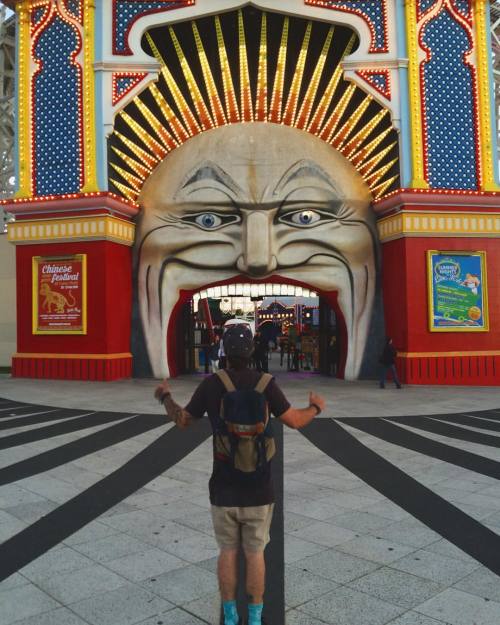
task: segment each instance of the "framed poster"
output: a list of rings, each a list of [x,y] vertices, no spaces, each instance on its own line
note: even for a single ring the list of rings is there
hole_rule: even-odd
[[[87,334],[87,295],[86,272],[86,254],[79,254],[65,257],[33,257],[32,262],[33,297],[33,334]]]
[[[458,332],[489,331],[487,292],[486,252],[447,252],[431,250],[427,252],[428,274],[429,330],[435,332]]]

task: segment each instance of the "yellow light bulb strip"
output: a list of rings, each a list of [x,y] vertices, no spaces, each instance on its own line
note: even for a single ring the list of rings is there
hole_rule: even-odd
[[[368,157],[374,150],[370,150],[366,152],[364,148],[360,149],[362,145],[384,118],[387,114],[387,109],[381,109],[374,118],[370,120],[366,126],[359,131],[341,150],[343,155],[357,164],[360,162],[355,160],[358,154],[362,154],[362,160]],[[381,141],[388,135],[391,130],[389,127],[383,135]]]
[[[240,84],[240,100],[241,120],[245,122],[253,121],[253,114],[252,97],[250,80],[247,53],[243,15],[242,10],[238,10],[238,30],[239,52]]]
[[[327,112],[338,85],[343,75],[343,71],[339,63],[333,74],[322,96],[310,123],[307,127],[307,131],[318,136],[319,130],[323,124]],[[344,52],[343,57],[350,54],[355,41],[355,36],[353,35],[349,41],[347,46]]]
[[[125,180],[135,191],[140,192],[144,181],[144,179],[139,177],[135,176],[121,167],[114,163],[111,163],[111,167]]]
[[[204,79],[207,90],[213,118],[216,126],[220,126],[226,124],[226,117],[219,96],[212,73],[203,45],[198,29],[195,22],[192,22],[192,28]]]
[[[277,123],[281,122],[284,81],[287,52],[287,47],[289,27],[289,19],[287,16],[284,21],[277,64],[269,114],[269,121]]]
[[[139,147],[137,144],[121,133],[115,129],[114,133],[120,140],[139,160],[152,169],[156,166],[159,161],[159,159],[153,155]]]
[[[120,191],[125,198],[134,202],[135,202],[138,196],[138,193],[132,189],[110,177],[110,182]]]
[[[374,199],[378,199],[384,195],[385,193],[391,186],[399,177],[399,175],[395,175],[387,180],[376,187],[371,189]]]
[[[84,56],[82,89],[83,93],[83,123],[84,127],[83,138],[84,164],[84,183],[81,189],[82,194],[100,190],[97,177],[96,148],[95,92],[94,68],[93,64],[95,55],[94,45],[95,35],[95,1],[85,0],[83,4],[83,26],[84,30],[83,43]]]
[[[332,143],[337,149],[341,148],[349,137],[357,125],[370,104],[373,100],[372,96],[367,95],[360,105],[356,109],[346,122],[333,138]]]
[[[215,17],[216,34],[217,38],[220,64],[221,68],[224,91],[228,121],[231,123],[237,123],[240,119],[240,115],[233,82],[225,44],[219,17]]]
[[[178,143],[181,144],[188,139],[190,135],[186,130],[176,114],[166,101],[163,95],[158,88],[156,84],[152,84],[149,89],[155,101],[171,130]]]
[[[147,105],[138,97],[134,102],[141,113],[154,131],[165,147],[168,152],[178,146],[177,142],[168,131],[165,127],[151,111]]]
[[[388,146],[363,164],[358,166],[357,168],[359,172],[362,176],[366,176],[372,172],[377,165],[382,162],[382,161],[397,144],[397,142],[393,142]]]
[[[322,139],[326,142],[330,143],[337,127],[347,108],[356,90],[356,86],[354,84],[350,84],[343,94],[338,104],[321,130],[318,135]]]
[[[141,178],[144,180],[150,175],[152,170],[128,155],[114,146],[112,146],[112,150],[116,153],[123,162]]]
[[[307,126],[314,101],[323,72],[326,60],[331,44],[334,32],[334,26],[331,26],[328,32],[319,58],[307,90],[304,96],[302,104],[295,122],[296,127],[304,130]]]
[[[24,0],[18,4],[18,23],[17,27],[18,37],[17,78],[18,91],[17,98],[19,110],[17,117],[18,172],[19,176],[18,190],[15,197],[31,197],[33,193],[32,184],[32,144],[30,134],[30,129],[33,123],[31,106],[32,106],[30,85],[31,81],[31,75],[30,66],[31,62],[30,27],[30,0]]]
[[[214,127],[214,125],[207,107],[201,93],[196,80],[191,70],[190,66],[179,42],[172,26],[169,26],[169,32],[175,48],[185,78],[203,131]]]
[[[365,181],[369,184],[370,187],[378,185],[383,179],[386,173],[388,173],[390,170],[398,160],[398,158],[394,158],[386,164],[381,167],[370,175],[364,177]]]
[[[144,129],[141,125],[126,112],[124,111],[121,115],[122,118],[132,130],[139,138],[151,151],[158,159],[162,159],[167,154],[167,150],[154,139],[149,132]]]
[[[162,69],[162,74],[171,93],[176,105],[179,110],[185,126],[190,136],[192,136],[201,132],[201,127],[193,113],[171,73],[165,65]]]
[[[255,110],[254,117],[255,121],[267,121],[267,18],[266,13],[262,14],[260,46],[259,49],[259,61]]]
[[[294,125],[296,116],[297,106],[299,96],[303,78],[311,34],[312,27],[312,23],[310,20],[307,24],[306,30],[301,48],[287,102],[285,108],[285,113],[283,117],[283,123],[286,125]]]

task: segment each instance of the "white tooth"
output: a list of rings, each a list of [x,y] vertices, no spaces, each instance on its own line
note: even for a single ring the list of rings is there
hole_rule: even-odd
[[[292,285],[288,285],[287,290],[287,295],[290,296],[294,296],[295,294],[295,287]]]
[[[195,293],[193,296],[193,301],[194,303],[198,303],[199,299],[200,299],[200,295],[199,293]]]
[[[242,292],[243,296],[250,296],[251,289],[251,285],[249,284],[245,284],[244,283]]]
[[[296,287],[295,295],[298,297],[301,297],[302,295],[303,290],[302,287]]]
[[[214,296],[214,290],[213,288],[209,288],[208,290],[207,288],[207,297],[209,298],[213,298]]]
[[[236,295],[237,295],[241,296],[243,293],[243,285],[241,284],[237,284],[236,287]]]
[[[223,285],[221,288],[221,297],[225,297],[228,296],[228,289],[227,285]]]
[[[287,293],[287,285],[282,284],[281,286],[280,284],[280,295],[286,295]]]
[[[236,295],[236,286],[235,284],[232,284],[228,285],[228,294],[229,296],[233,296]]]
[[[221,287],[214,287],[213,291],[214,293],[213,297],[218,299],[219,298],[221,297]]]
[[[265,294],[268,295],[272,295],[273,293],[273,284],[269,283],[266,283],[266,289]]]
[[[256,297],[258,296],[259,286],[258,284],[252,284],[250,293],[251,297]]]
[[[258,285],[258,295],[260,296],[264,296],[266,293],[266,287],[265,283],[262,283]]]
[[[280,295],[280,285],[278,284],[273,284],[273,295]]]
[[[206,290],[202,290],[200,293],[200,298],[202,299],[206,299],[208,296],[208,294]]]
[[[303,289],[303,291],[302,295],[305,299],[306,298],[310,297],[310,293],[309,289]]]

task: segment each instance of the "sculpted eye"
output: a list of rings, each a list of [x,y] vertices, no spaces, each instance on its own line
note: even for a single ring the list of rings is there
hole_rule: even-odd
[[[205,230],[215,230],[232,223],[234,223],[240,220],[239,215],[223,214],[218,214],[214,212],[206,212],[194,215],[183,216],[182,221],[193,224]]]
[[[280,217],[280,221],[303,227],[308,227],[313,225],[326,217],[320,213],[316,211],[310,210],[304,210],[302,211],[298,211],[284,215]]]
[[[199,225],[205,228],[210,229],[215,228],[221,225],[222,221],[218,215],[211,213],[204,213],[196,217],[195,222]]]

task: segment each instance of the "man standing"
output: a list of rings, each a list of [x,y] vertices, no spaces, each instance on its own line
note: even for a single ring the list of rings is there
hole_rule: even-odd
[[[397,374],[396,365],[396,361],[397,351],[393,344],[392,338],[388,337],[387,336],[383,352],[380,357],[381,371],[379,385],[381,389],[385,388],[385,383],[388,371],[390,370],[392,374],[393,380],[398,390],[402,388]]]
[[[254,391],[262,393],[268,410],[290,428],[297,429],[306,425],[324,409],[325,403],[321,396],[310,392],[308,408],[292,408],[273,377],[248,368],[253,349],[252,333],[246,326],[233,326],[226,331],[223,339],[225,352],[228,360],[228,371],[210,376],[199,385],[187,406],[183,409],[173,399],[166,379],[155,391],[155,397],[163,403],[170,418],[181,428],[187,427],[193,418],[200,418],[208,414],[214,434],[214,448],[213,471],[209,483],[210,500],[215,534],[220,550],[217,569],[224,614],[224,625],[237,625],[242,622],[238,616],[236,604],[238,561],[238,550],[241,542],[246,562],[246,591],[250,598],[248,609],[248,625],[261,625],[265,584],[265,567],[264,550],[269,541],[269,534],[274,504],[274,496],[271,471],[271,462],[264,462],[262,471],[255,473],[253,480],[239,478],[224,455],[220,453],[220,427],[230,418],[221,416],[221,407],[226,393],[230,394],[232,389],[244,392]]]

